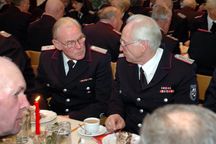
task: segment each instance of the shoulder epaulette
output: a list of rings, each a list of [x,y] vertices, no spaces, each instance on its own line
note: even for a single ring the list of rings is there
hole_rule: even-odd
[[[118,58],[122,58],[125,57],[123,53],[120,53],[118,57]]]
[[[89,9],[88,13],[94,15],[96,13],[94,11],[90,10]]]
[[[120,32],[115,29],[113,29],[114,32],[120,35],[121,35],[121,32]]]
[[[179,13],[176,14],[181,18],[184,19],[186,18],[186,15],[183,14],[179,12]]]
[[[47,46],[43,46],[41,47],[41,51],[51,50],[55,49],[55,46],[53,45],[45,45]]]
[[[11,34],[4,31],[0,31],[0,35],[2,35],[2,36],[7,38],[11,36]]]
[[[107,52],[107,50],[103,48],[95,46],[91,46],[90,49],[97,52],[104,54],[108,53]]]
[[[173,40],[178,41],[178,39],[170,35],[165,35],[168,37]]]
[[[174,57],[179,60],[189,64],[191,64],[195,61],[193,59],[187,58],[181,55],[177,54],[174,56]]]
[[[204,15],[197,15],[199,16],[195,16],[194,19],[197,19],[202,17]]]
[[[199,28],[198,30],[197,28],[197,31],[204,32],[210,32],[208,30]]]

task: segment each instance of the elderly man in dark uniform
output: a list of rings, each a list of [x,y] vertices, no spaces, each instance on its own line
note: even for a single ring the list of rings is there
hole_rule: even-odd
[[[64,5],[61,0],[49,0],[46,2],[45,11],[39,20],[37,20],[31,23],[28,28],[28,39],[29,45],[28,49],[37,51],[41,51],[41,47],[45,45],[51,45],[52,43],[52,28],[55,22],[64,15]]]
[[[157,108],[169,104],[177,103],[190,104],[198,104],[197,88],[196,77],[191,59],[185,59],[179,55],[174,55],[165,49],[158,48],[161,42],[161,34],[160,29],[156,22],[152,18],[141,15],[135,15],[130,17],[122,33],[121,40],[121,46],[120,48],[123,52],[125,57],[119,58],[117,64],[116,79],[114,89],[109,108],[109,116],[105,122],[106,126],[109,131],[114,131],[125,128],[125,130],[132,132],[137,133],[142,125],[143,118]]]
[[[120,41],[120,33],[118,32],[120,29],[122,24],[122,20],[121,19],[122,13],[118,8],[111,6],[103,8],[99,11],[99,15],[100,21],[95,24],[91,24],[84,27],[83,30],[84,34],[86,35],[86,39],[89,44],[92,45],[106,49],[111,56],[111,60],[114,62],[116,62],[118,58],[119,53]]]
[[[107,112],[107,103],[111,93],[112,79],[112,75],[110,63],[110,58],[98,48],[93,47],[92,49],[86,48],[85,43],[85,37],[82,32],[79,23],[75,20],[66,16],[65,18],[60,18],[55,24],[53,28],[53,43],[56,49],[42,51],[38,71],[38,80],[42,85],[42,89],[47,95],[45,96],[51,96],[51,100],[49,104],[50,109],[62,115],[68,115],[74,119],[82,120],[87,117],[98,117],[103,113]]]

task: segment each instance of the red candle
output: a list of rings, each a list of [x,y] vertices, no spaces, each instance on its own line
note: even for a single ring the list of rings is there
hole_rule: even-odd
[[[40,96],[38,96],[35,100],[34,104],[35,106],[35,133],[36,135],[40,135],[40,113],[39,102]]]

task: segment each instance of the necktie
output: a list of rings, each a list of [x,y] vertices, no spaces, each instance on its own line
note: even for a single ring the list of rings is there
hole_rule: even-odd
[[[146,76],[145,78],[144,72],[141,66],[140,69],[140,80],[141,88],[144,89],[146,87],[147,83]]]
[[[74,60],[70,60],[67,62],[69,67],[69,72],[68,70],[67,76],[72,72],[74,64],[76,64],[72,61]]]
[[[212,26],[210,30],[212,33],[216,33],[216,22],[213,21],[213,22]]]

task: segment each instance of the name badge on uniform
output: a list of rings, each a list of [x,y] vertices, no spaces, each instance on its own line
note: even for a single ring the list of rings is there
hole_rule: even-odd
[[[160,90],[160,93],[174,93],[175,91],[169,86],[162,86]]]
[[[86,79],[80,80],[80,83],[89,81],[94,80],[92,78],[88,78]]]

